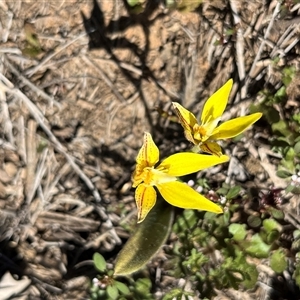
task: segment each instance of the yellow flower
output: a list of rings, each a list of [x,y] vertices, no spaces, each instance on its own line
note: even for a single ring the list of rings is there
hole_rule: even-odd
[[[198,193],[186,184],[178,181],[177,177],[187,175],[212,166],[218,164],[229,161],[229,157],[225,155],[219,157],[207,155],[188,152],[184,153],[178,153],[170,156],[164,160],[156,167],[155,166],[159,160],[159,151],[152,138],[151,134],[146,132],[144,135],[144,142],[137,156],[136,161],[137,165],[132,177],[133,183],[132,187],[136,188],[135,196],[138,212],[138,223],[143,221],[155,204],[157,196],[154,187],[155,186],[166,201],[174,206],[187,209],[197,209],[204,210],[216,213],[223,213],[222,208],[217,205]]]
[[[217,140],[235,137],[244,131],[259,119],[262,115],[262,113],[256,113],[246,116],[236,118],[225,122],[218,126],[222,115],[226,107],[233,82],[231,78],[216,92],[207,100],[203,108],[202,114],[200,119],[200,123],[198,123],[196,117],[189,111],[176,102],[173,102],[173,106],[181,124],[183,126],[186,139],[194,144],[199,146],[202,151],[216,155],[221,157],[222,153],[221,147],[213,140]]]

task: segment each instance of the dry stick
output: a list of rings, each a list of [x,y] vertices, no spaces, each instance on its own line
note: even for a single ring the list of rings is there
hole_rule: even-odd
[[[13,145],[15,145],[15,141],[13,133],[13,127],[8,108],[6,96],[4,90],[0,89],[0,111],[2,112],[4,132],[5,134],[8,138],[9,142]],[[4,66],[2,60],[3,58],[4,60],[4,56],[1,55],[0,58],[0,74],[4,73]],[[0,78],[1,80],[3,76],[1,76]]]
[[[118,105],[110,115],[109,122],[108,120],[107,133],[107,137],[109,141],[111,136],[110,131],[111,133],[111,127],[113,123],[114,118],[116,115],[120,110],[120,109],[125,108],[125,107],[130,105],[138,98],[139,94],[137,91],[130,99],[128,99],[127,103],[123,103]]]
[[[15,145],[15,141],[13,133],[13,127],[10,116],[6,99],[4,90],[1,90],[0,88],[0,110],[2,113],[4,132],[5,134],[8,138],[9,142],[13,145]]]
[[[300,39],[298,38],[296,38],[284,51],[285,54],[289,52],[299,41]]]
[[[47,100],[49,104],[55,104],[59,109],[61,106],[61,104],[56,101],[53,97],[51,97],[39,88],[36,86],[22,75],[21,74],[7,59],[5,59],[5,63],[9,68],[12,73],[17,76],[18,80],[19,78],[23,84],[28,86],[31,90],[37,94],[37,96],[40,96]]]
[[[16,151],[16,147],[8,142],[3,140],[4,139],[0,139],[0,146],[1,148],[9,150]],[[0,87],[1,89],[1,85]]]
[[[4,85],[0,82],[0,88],[2,88],[7,92],[23,100],[30,112],[40,126],[48,136],[50,140],[53,143],[55,150],[63,154],[73,169],[87,186],[91,190],[96,201],[98,202],[102,201],[99,193],[90,179],[89,179],[75,162],[73,158],[66,152],[64,148],[54,135],[53,135],[51,131],[45,123],[45,119],[43,115],[40,111],[35,105],[35,104],[31,102],[29,98],[19,90],[14,88],[10,89]],[[106,213],[103,207],[97,206],[97,210],[102,219],[106,220],[107,227],[115,240],[117,244],[121,244],[121,241],[117,234],[109,217]],[[14,85],[11,82],[10,85]]]
[[[37,159],[37,151],[35,135],[37,126],[36,122],[33,120],[29,120],[28,124],[28,128],[26,142],[26,151],[27,155],[26,168],[26,185],[25,189],[26,193],[26,205],[30,204],[34,196],[35,192],[34,183],[36,179],[37,179],[35,175]]]
[[[184,93],[182,101],[184,107],[189,108],[190,108],[195,101],[196,99],[196,95],[197,91],[194,87],[198,85],[195,81],[195,74],[197,65],[196,63],[198,55],[198,54],[197,50],[195,50],[192,55],[191,60],[192,61],[191,66],[188,66],[188,64],[186,64],[184,70],[185,75],[185,79],[186,85],[185,83]]]
[[[288,53],[297,43],[299,40],[298,36],[297,38],[284,49],[284,55]],[[297,25],[290,33],[287,37],[283,43],[286,41],[286,42],[293,37],[298,30],[299,29],[299,25]],[[282,56],[279,57],[282,57],[283,55],[282,53]]]
[[[273,47],[273,49],[270,54],[270,57],[274,57],[277,51],[280,50],[281,50],[280,47],[284,42],[284,39],[285,41],[289,33],[290,27],[285,30],[285,31],[281,36]]]
[[[85,55],[81,56],[81,57],[86,64],[93,68],[97,70],[98,74],[102,77],[103,80],[112,91],[115,95],[121,102],[126,103],[126,101],[124,97],[120,94],[114,86],[114,85],[108,77],[96,63],[90,59]]]
[[[20,115],[17,121],[17,130],[18,134],[17,135],[18,137],[16,142],[19,154],[25,163],[27,163],[26,143],[25,138],[25,128],[24,117],[21,115]]]
[[[86,36],[87,33],[83,33],[81,34],[64,45],[57,49],[52,53],[44,58],[38,65],[26,71],[26,75],[27,75],[30,77],[34,74],[49,61],[55,56],[74,43],[74,42],[83,37]]]
[[[274,23],[275,18],[278,14],[280,12],[280,8],[281,4],[279,1],[274,9],[272,17],[265,33],[264,38],[260,46],[256,56],[254,60],[250,70],[248,76],[246,83],[246,88],[247,88],[252,77],[252,73],[253,73],[257,63],[260,58],[262,52],[266,41],[270,33],[272,27]]]
[[[23,100],[32,115],[44,131],[48,136],[50,140],[54,145],[55,149],[64,155],[67,160],[74,170],[85,183],[89,189],[93,192],[95,199],[100,202],[101,198],[98,192],[94,186],[92,182],[82,171],[76,164],[71,156],[69,155],[61,144],[53,134],[46,124],[45,119],[43,115],[40,111],[30,100],[27,96],[20,91],[15,89],[7,89],[7,93],[8,92],[14,95]]]
[[[239,26],[237,30],[236,51],[237,66],[238,70],[239,78],[242,83],[245,78],[245,71],[244,50],[244,40],[242,27],[238,25],[241,25],[241,21],[235,4],[235,0],[230,0],[230,4],[233,15],[235,26]],[[245,99],[247,94],[247,87],[244,83],[241,89],[241,99]]]
[[[61,178],[62,177],[69,171],[70,167],[70,165],[66,163],[65,163],[55,175],[55,177],[47,182],[46,186],[44,188],[44,195],[45,203],[48,202],[48,199],[52,193],[52,192]]]
[[[270,55],[270,57],[274,57],[274,56],[278,50],[282,50],[279,48],[285,43],[287,43],[288,44],[288,42],[295,34],[298,30],[299,29],[299,25],[295,26],[294,24],[288,27],[283,34],[279,39],[275,46]],[[297,38],[285,48],[279,55],[280,58],[284,56],[288,52],[292,49],[299,40],[299,38]]]

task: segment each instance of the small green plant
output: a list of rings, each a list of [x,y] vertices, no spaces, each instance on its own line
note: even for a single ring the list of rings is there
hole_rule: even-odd
[[[300,138],[299,134],[300,124],[300,114],[299,110],[288,110],[284,109],[287,103],[288,98],[287,93],[287,89],[296,75],[296,68],[292,66],[288,66],[281,69],[280,68],[282,85],[279,89],[275,90],[266,89],[262,91],[263,99],[259,106],[255,107],[253,111],[258,110],[263,112],[265,119],[270,125],[272,133],[271,145],[273,146],[273,151],[279,154],[282,158],[278,166],[277,175],[282,178],[289,179],[287,186],[286,192],[300,193],[300,180],[298,180],[300,168]],[[287,111],[287,119],[279,113],[282,111]],[[274,63],[276,69],[276,59]]]
[[[232,288],[237,289],[250,289],[254,287],[257,281],[258,273],[254,261],[267,258],[272,269],[278,274],[282,274],[288,267],[287,253],[292,249],[300,258],[300,230],[294,230],[294,241],[290,246],[280,240],[283,229],[282,223],[284,218],[283,212],[277,208],[274,199],[278,198],[281,190],[274,189],[260,194],[260,201],[256,210],[250,209],[245,211],[244,207],[247,202],[254,202],[247,196],[241,197],[242,188],[238,186],[231,187],[224,183],[217,193],[211,196],[215,199],[219,197],[223,198],[228,208],[223,215],[217,215],[207,212],[206,213],[188,210],[184,211],[183,215],[179,217],[173,227],[173,231],[177,234],[178,239],[173,248],[171,254],[172,259],[168,263],[169,270],[168,274],[177,278],[184,278],[188,284],[194,288],[188,292],[199,297],[211,299],[214,295],[214,289]],[[183,289],[173,288],[163,299],[171,299],[175,295],[179,297],[189,297],[183,286]],[[300,281],[300,269],[297,263],[293,275],[298,286]]]
[[[93,284],[90,291],[91,293],[91,300],[112,299],[119,299],[119,296],[126,296],[130,294],[130,290],[124,283],[114,279],[112,270],[107,270],[106,262],[103,256],[96,252],[93,256],[93,261],[95,267],[99,273],[98,277],[93,279]]]
[[[99,273],[97,277],[93,279],[90,291],[91,300],[108,300],[106,299],[115,300],[124,300],[128,299],[147,300],[153,300],[153,298],[150,291],[152,286],[151,281],[146,278],[139,278],[136,280],[130,277],[127,277],[125,283],[115,278],[113,270],[108,270],[106,262],[103,256],[99,253],[95,253],[93,257],[93,261],[95,267]]]
[[[211,213],[200,213],[196,211],[186,210],[174,225],[173,230],[178,235],[178,240],[174,246],[172,255],[173,259],[169,273],[175,277],[180,278],[184,278],[192,283],[193,291],[194,296],[200,294],[201,298],[206,297],[210,299],[214,294],[214,288],[222,289],[232,287],[237,289],[241,285],[247,288],[252,288],[255,284],[257,279],[258,273],[255,266],[247,261],[243,251],[242,252],[237,242],[244,239],[246,235],[246,231],[243,225],[237,224],[230,224],[229,219],[230,212],[227,212],[222,215],[218,216]],[[179,297],[185,295],[184,289],[180,290],[174,289],[167,294],[164,299],[169,299],[169,295],[176,293]],[[219,258],[216,257],[216,253],[219,253]]]

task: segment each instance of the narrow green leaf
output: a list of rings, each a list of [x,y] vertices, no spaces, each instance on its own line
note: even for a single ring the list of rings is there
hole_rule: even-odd
[[[272,207],[270,207],[269,206],[268,211],[275,219],[280,220],[284,219],[284,215],[285,216],[283,211]]]
[[[285,170],[278,170],[276,173],[277,176],[281,178],[285,178],[283,179],[290,177],[292,175],[289,171]]]
[[[240,192],[241,188],[240,186],[235,186],[233,187],[229,190],[229,191],[226,196],[227,199],[232,199],[238,196],[239,192]]]
[[[98,270],[101,272],[104,272],[106,269],[106,262],[104,258],[101,254],[97,253],[94,253],[93,257],[93,261],[96,268]]]
[[[150,212],[146,218],[142,223],[138,224],[136,230],[127,242],[124,247],[120,252],[116,260],[114,275],[126,275],[135,272],[144,266],[158,250],[168,237],[173,219],[173,207],[164,202],[159,198],[154,208]]]
[[[286,194],[287,193],[293,192],[294,188],[296,187],[292,185],[288,185],[285,190]]]

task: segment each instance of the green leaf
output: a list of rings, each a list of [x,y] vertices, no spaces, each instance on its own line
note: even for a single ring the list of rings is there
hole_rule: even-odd
[[[275,108],[271,107],[263,107],[259,110],[262,111],[264,116],[268,120],[269,124],[272,124],[278,122],[280,120],[280,116],[278,111]]]
[[[245,247],[245,251],[251,255],[258,258],[266,258],[268,257],[271,246],[266,244],[262,239],[260,235],[258,234],[254,234],[256,235],[253,235],[250,241],[245,242],[244,247]]]
[[[241,189],[241,187],[239,186],[234,186],[236,187],[232,187],[229,191],[226,196],[227,199],[233,199],[237,197],[238,196]]]
[[[222,216],[223,216],[223,222],[224,226],[229,226],[227,225],[231,222],[230,221],[231,216],[230,211],[225,211]]]
[[[293,238],[296,239],[300,239],[300,230],[294,230],[293,234]]]
[[[292,147],[288,147],[288,149],[285,154],[285,159],[289,161],[292,161],[293,160],[295,156],[295,152],[293,148]]]
[[[267,233],[269,233],[274,230],[276,230],[280,232],[282,228],[281,226],[276,220],[272,219],[265,219],[263,222],[263,226]]]
[[[276,230],[274,230],[272,231],[267,234],[266,241],[268,244],[272,244],[279,239],[280,235],[280,233]]]
[[[242,251],[240,251],[235,260],[234,258],[233,265],[233,270],[235,269],[240,271],[240,272],[243,277],[243,279],[242,283],[245,288],[250,289],[254,287],[256,285],[258,276],[258,272],[255,265],[253,264],[248,263],[246,257]]]
[[[297,154],[299,154],[300,152],[300,141],[296,143],[294,147],[294,152]]]
[[[139,278],[136,283],[136,289],[140,294],[144,295],[148,295],[152,286],[150,279],[146,278]]]
[[[246,225],[244,224],[240,224],[234,223],[229,226],[229,232],[233,235],[233,239],[236,241],[241,241],[245,239],[247,233],[246,229]]]
[[[290,177],[292,175],[289,171],[285,170],[278,170],[276,173],[277,176],[281,178],[285,178],[283,179]]]
[[[228,189],[223,187],[219,188],[216,192],[221,195],[225,196],[228,192]]]
[[[283,86],[275,93],[275,95],[277,102],[281,102],[279,101],[286,97],[286,88],[287,87]]]
[[[202,2],[202,0],[196,0],[192,1],[188,0],[183,0],[179,1],[175,0],[166,0],[166,7],[170,8],[177,9],[183,12],[191,12],[195,10]]]
[[[300,264],[297,265],[292,277],[295,281],[298,287],[300,287]]]
[[[286,256],[283,250],[281,249],[279,249],[272,253],[272,254],[270,258],[270,265],[273,270],[277,273],[282,273],[285,269],[286,271],[287,265]]]
[[[120,252],[116,260],[114,275],[126,275],[135,272],[141,268],[153,257],[160,247],[165,241],[169,234],[173,220],[173,207],[169,205],[159,198],[156,204],[142,223],[138,224],[136,230],[127,242],[124,247]]]
[[[281,165],[291,173],[294,174],[295,172],[295,165],[293,159],[282,159],[280,162]]]
[[[125,295],[129,295],[130,294],[130,290],[129,289],[124,283],[117,281],[115,281],[115,285],[117,288],[121,293],[121,294]]]
[[[284,219],[284,212],[281,210],[277,209],[273,207],[270,207],[269,206],[268,211],[275,219],[280,220]]]
[[[128,5],[133,7],[134,6],[140,4],[140,0],[127,0]]]
[[[262,222],[260,217],[252,215],[250,215],[247,220],[247,222],[249,225],[250,226],[254,228],[256,228],[260,226]]]
[[[290,130],[289,130],[286,122],[282,120],[277,121],[279,122],[274,123],[271,125],[272,129],[274,132],[278,132],[282,134],[284,136],[289,136],[290,134]]]
[[[118,298],[119,294],[119,292],[116,286],[114,285],[109,285],[106,290],[107,294],[109,297],[109,299],[114,300]]]
[[[183,295],[183,293],[182,289],[176,288],[174,288],[165,295],[164,296],[162,299],[163,300],[168,300],[177,299]]]
[[[36,33],[35,27],[30,23],[26,23],[24,24],[25,42],[26,40],[24,49],[22,49],[22,53],[27,56],[29,56],[33,58],[37,57],[42,51],[41,46],[39,42],[38,37]]]
[[[106,262],[104,258],[101,254],[97,253],[94,253],[93,257],[93,261],[96,268],[98,270],[101,272],[104,272],[106,269]]]
[[[285,190],[286,193],[294,192],[293,191],[295,187],[296,186],[290,185],[289,184]]]

